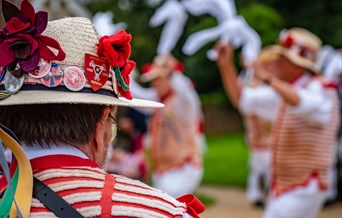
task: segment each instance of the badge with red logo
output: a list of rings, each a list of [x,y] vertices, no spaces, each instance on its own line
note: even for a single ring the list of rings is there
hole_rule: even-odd
[[[86,81],[86,79],[83,72],[80,68],[72,66],[68,67],[64,70],[64,81],[63,79],[64,84],[69,90],[74,91],[78,91],[84,88]]]
[[[109,66],[108,62],[104,59],[103,58],[88,54],[85,54],[85,73],[88,81],[94,91],[96,91],[103,87],[107,81],[109,77]]]

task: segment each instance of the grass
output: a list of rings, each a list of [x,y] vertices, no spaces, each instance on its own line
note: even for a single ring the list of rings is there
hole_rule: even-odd
[[[197,193],[199,192],[195,193],[195,196],[207,207],[208,207],[215,204],[216,203],[216,199],[213,198],[207,195],[205,195],[201,193]]]
[[[247,169],[247,165],[248,147],[244,144],[243,133],[236,133],[223,136],[215,136],[207,137],[208,149],[204,157],[204,164],[205,168],[204,177],[201,184],[215,185],[230,186],[246,187]]]

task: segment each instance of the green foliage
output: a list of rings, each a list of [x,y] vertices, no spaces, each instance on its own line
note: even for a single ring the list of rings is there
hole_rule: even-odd
[[[288,28],[297,26],[306,28],[316,34],[322,39],[324,44],[329,44],[336,48],[342,48],[342,0],[301,0],[303,1],[291,0],[282,1],[278,0],[260,0],[258,1],[268,5],[274,8],[284,17],[285,21],[285,27]]]
[[[208,151],[205,156],[204,162],[205,170],[204,168],[205,174],[202,183],[205,184],[217,185],[246,187],[247,171],[247,162],[248,148],[244,145],[242,132],[235,134],[230,134],[225,136],[209,137],[207,138],[208,144]]]
[[[212,92],[208,93],[205,93],[200,95],[200,98],[202,105],[225,105],[229,103],[229,101],[226,94],[223,92]]]

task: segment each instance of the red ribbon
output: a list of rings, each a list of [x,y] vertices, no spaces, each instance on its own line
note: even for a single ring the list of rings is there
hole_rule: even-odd
[[[55,60],[62,61],[65,59],[66,55],[65,53],[58,42],[54,39],[50,37],[42,35],[41,34],[38,38],[40,53],[41,58],[42,58],[45,60]],[[50,47],[57,50],[58,51],[57,55],[53,54],[55,53],[48,47]]]
[[[177,198],[178,201],[185,203],[187,207],[186,209],[186,213],[187,213],[194,218],[200,218],[198,214],[202,213],[205,209],[205,207],[201,201],[198,198],[191,194],[188,194],[181,197]]]

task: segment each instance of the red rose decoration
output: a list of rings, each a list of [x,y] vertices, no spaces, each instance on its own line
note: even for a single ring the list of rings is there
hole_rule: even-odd
[[[27,72],[30,72],[36,69],[41,58],[48,60],[57,60],[61,61],[65,59],[65,54],[57,41],[49,37],[41,35],[47,26],[48,16],[46,12],[42,12],[35,13],[33,6],[29,2],[28,0],[23,0],[20,10],[14,5],[6,1],[3,1],[3,14],[6,21],[6,25],[0,33],[0,67],[11,66],[16,66],[16,63],[19,63],[20,69]],[[51,51],[49,47],[56,49],[59,53],[56,55]]]
[[[105,36],[101,37],[99,41],[99,45],[97,50],[97,54],[101,57],[105,57],[111,66],[115,68],[118,65],[120,68],[124,66],[125,63],[128,59],[130,55],[131,49],[130,42],[132,37],[124,30],[120,30],[120,31],[113,35],[109,36]]]
[[[129,75],[135,67],[135,61],[128,60],[130,56],[131,50],[130,42],[132,38],[130,34],[128,34],[125,30],[121,30],[114,35],[108,36],[104,36],[100,38],[97,53],[100,57],[104,57],[114,69],[115,75],[117,80],[119,95],[126,98],[131,100],[132,96],[129,90],[130,79]]]
[[[292,36],[289,34],[287,34],[283,40],[282,38],[281,44],[286,48],[288,48],[292,47],[293,43],[294,45],[294,40]]]

